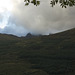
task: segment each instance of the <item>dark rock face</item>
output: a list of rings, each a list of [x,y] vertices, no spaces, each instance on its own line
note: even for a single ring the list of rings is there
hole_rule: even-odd
[[[33,35],[30,33],[29,33],[25,36],[29,38],[30,38],[34,36],[35,35]]]

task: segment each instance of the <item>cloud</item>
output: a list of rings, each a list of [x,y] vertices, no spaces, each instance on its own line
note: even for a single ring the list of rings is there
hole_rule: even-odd
[[[10,26],[12,27],[6,28],[4,29],[7,30],[11,29],[12,30],[11,32],[13,32],[14,29],[16,31],[13,33],[17,34],[21,33],[18,31],[20,31],[20,26],[23,27],[29,32],[37,34],[46,34],[59,32],[67,29],[74,28],[75,26],[75,7],[69,7],[65,9],[66,8],[61,8],[60,6],[56,5],[56,6],[52,8],[48,1],[43,0],[43,1],[41,0],[41,4],[38,6],[37,7],[31,4],[28,6],[24,6],[24,0],[12,0],[12,1],[14,8],[11,12],[11,16],[9,17],[8,24],[14,24],[16,25],[15,29],[13,25]],[[25,33],[25,30],[21,30],[24,31]],[[19,28],[17,28],[18,26]],[[10,33],[10,31],[7,32],[9,32]],[[5,31],[6,32],[8,31]]]
[[[0,30],[1,33],[4,33],[16,35],[20,37],[20,36],[24,36],[29,32],[27,30],[20,26],[17,26],[13,24],[13,25],[6,26],[5,28],[1,29]]]
[[[18,2],[17,2],[14,10],[13,11],[13,15],[14,13],[13,18],[14,19],[12,19],[15,24],[17,25],[21,25],[32,32],[45,34],[47,33],[60,31],[65,30],[70,28],[75,27],[75,20],[74,22],[75,18],[75,14],[74,16],[75,10],[74,6],[73,8],[69,7],[67,9],[63,8],[62,8],[57,5],[54,7],[53,8],[51,7],[50,6],[45,0],[42,2],[41,1],[41,5],[36,7],[37,6],[32,5],[32,4],[28,6],[24,6],[24,2],[22,2],[22,0]]]

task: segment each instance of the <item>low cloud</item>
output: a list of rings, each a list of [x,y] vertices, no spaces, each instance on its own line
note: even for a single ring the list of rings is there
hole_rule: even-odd
[[[24,36],[29,32],[27,30],[20,26],[13,25],[9,25],[9,26],[4,27],[6,28],[0,29],[1,34],[2,33],[4,33],[16,35],[20,37],[20,36]]]

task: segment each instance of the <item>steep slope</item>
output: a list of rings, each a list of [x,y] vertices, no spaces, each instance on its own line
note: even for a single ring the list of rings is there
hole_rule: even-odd
[[[10,75],[75,75],[75,28],[73,29],[59,33],[46,36],[42,36],[29,38],[25,37],[27,38],[22,38],[21,36],[21,38],[14,36],[0,34],[0,74],[3,75],[7,75],[5,74]]]

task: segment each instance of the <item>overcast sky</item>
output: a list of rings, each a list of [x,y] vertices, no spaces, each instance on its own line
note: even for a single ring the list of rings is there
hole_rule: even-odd
[[[41,4],[38,6],[37,7],[31,4],[28,6],[24,6],[24,0],[0,0],[0,4],[1,2],[0,7],[0,33],[14,34],[15,35],[19,36],[23,36],[27,34],[29,32],[33,33],[34,34],[44,34],[55,33],[65,30],[72,28],[75,28],[75,7],[68,7],[65,9],[66,8],[62,8],[57,4],[56,6],[52,7],[51,8],[50,1],[48,0],[41,0]],[[7,5],[4,5],[2,1],[7,1]]]

